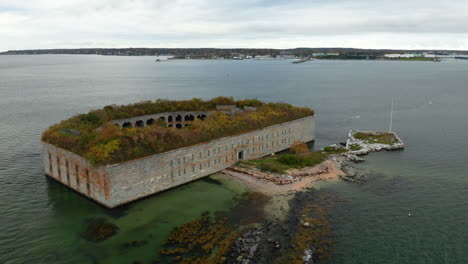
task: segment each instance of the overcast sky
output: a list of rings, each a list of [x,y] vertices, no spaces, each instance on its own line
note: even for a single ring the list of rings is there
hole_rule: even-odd
[[[0,0],[0,50],[49,48],[122,47],[204,47],[231,48],[235,47],[256,48],[336,47],[414,49],[468,49],[468,0],[267,0],[75,0]]]

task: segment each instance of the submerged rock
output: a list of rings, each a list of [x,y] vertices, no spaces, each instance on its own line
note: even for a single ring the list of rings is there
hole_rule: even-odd
[[[89,241],[94,242],[100,242],[105,240],[111,237],[117,233],[118,227],[104,219],[100,218],[96,218],[98,219],[93,219],[89,220],[86,230],[82,233],[81,234],[82,237]]]
[[[356,168],[354,165],[355,162],[350,160],[347,156],[343,155],[341,156],[337,156],[332,159],[336,161],[341,170],[345,173],[343,174],[338,175],[339,178],[345,181],[351,182],[362,183],[366,181],[367,177],[367,173],[361,170]],[[360,159],[360,158],[356,156],[356,158]],[[351,155],[354,156],[356,155]]]
[[[236,263],[243,264],[255,263],[253,260],[259,246],[260,241],[261,237],[264,233],[264,231],[261,227],[256,229],[252,229],[248,231],[236,240],[231,250],[232,256],[236,256]]]
[[[312,247],[311,248],[304,251],[304,255],[303,260],[304,260],[304,264],[313,264],[315,263],[313,257],[314,251],[315,253],[315,249],[316,248]]]
[[[356,163],[365,161],[366,160],[356,155],[352,154],[344,153],[343,156],[348,160],[352,162],[355,162]]]

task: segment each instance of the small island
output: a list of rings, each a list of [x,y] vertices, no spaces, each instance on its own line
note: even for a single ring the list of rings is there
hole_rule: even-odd
[[[227,168],[241,161],[256,159],[290,148],[294,142],[310,142],[314,140],[315,114],[313,110],[284,103],[265,103],[255,99],[238,100],[228,97],[218,97],[207,101],[196,99],[181,101],[157,100],[122,106],[113,105],[72,117],[50,127],[42,134],[45,173],[52,178],[107,207],[114,207],[209,175]]]

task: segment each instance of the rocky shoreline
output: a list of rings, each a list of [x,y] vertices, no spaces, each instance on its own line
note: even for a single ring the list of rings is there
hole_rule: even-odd
[[[346,152],[339,154],[330,155],[327,160],[313,167],[306,167],[298,169],[289,169],[283,174],[261,171],[255,167],[235,166],[222,170],[223,173],[233,176],[267,191],[268,192],[274,192],[274,190],[295,191],[309,187],[318,181],[334,179],[340,179],[349,182],[363,183],[366,179],[366,173],[356,168],[353,163],[359,163],[365,161],[361,156],[372,152],[384,150],[396,150],[404,148],[404,144],[395,132],[379,132],[351,130],[348,135],[348,139],[346,143]],[[372,141],[372,136],[378,137],[384,135],[390,137],[391,144],[386,144]],[[370,139],[364,140],[355,137],[359,133],[369,135]],[[336,144],[327,147],[336,151],[340,149]],[[273,187],[275,185],[280,187]]]
[[[227,216],[211,218],[207,216],[183,225],[174,231],[169,238],[169,248],[160,251],[181,264],[192,263],[263,264],[314,264],[330,258],[334,252],[333,232],[329,219],[331,209],[338,203],[345,201],[329,191],[311,188],[316,182],[333,179],[356,183],[364,183],[370,174],[355,164],[365,161],[359,156],[373,151],[401,149],[405,146],[395,134],[397,141],[392,139],[392,144],[384,144],[355,139],[354,132],[350,132],[350,138],[346,145],[346,151],[335,144],[321,150],[322,154],[327,156],[327,160],[314,166],[286,170],[284,174],[272,173],[262,171],[253,166],[235,166],[222,171],[218,179],[241,181],[252,190],[246,192],[247,199],[243,199]],[[191,253],[191,247],[201,249],[200,253]],[[218,249],[214,250],[216,244]]]
[[[375,152],[383,150],[387,150],[389,151],[402,149],[405,147],[403,142],[398,136],[395,132],[387,132],[365,131],[351,130],[348,134],[348,138],[346,142],[346,148],[351,151],[348,151],[348,154],[355,155],[365,155],[371,152]],[[361,133],[372,135],[390,134],[394,136],[395,141],[390,144],[376,143],[369,140],[364,140],[356,138],[356,134]],[[352,145],[361,147],[360,149],[354,150],[350,149]]]

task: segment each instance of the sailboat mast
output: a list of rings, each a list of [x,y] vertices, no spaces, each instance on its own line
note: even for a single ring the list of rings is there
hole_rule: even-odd
[[[391,108],[390,117],[390,121],[389,132],[392,132],[392,128],[393,116],[393,111],[394,101],[392,97]]]

